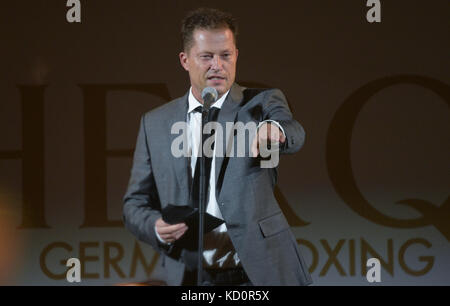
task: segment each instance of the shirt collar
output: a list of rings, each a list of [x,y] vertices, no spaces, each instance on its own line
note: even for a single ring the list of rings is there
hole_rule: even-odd
[[[192,86],[189,91],[188,102],[188,113],[192,112],[193,110],[199,106],[203,106],[195,97],[192,92]],[[215,107],[221,109],[222,105],[224,102],[230,90],[229,90],[224,94],[223,94],[221,98],[211,105],[211,107]]]

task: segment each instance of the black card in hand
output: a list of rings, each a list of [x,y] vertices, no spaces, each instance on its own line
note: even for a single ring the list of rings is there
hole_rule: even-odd
[[[176,224],[180,223],[185,222],[189,228],[198,228],[199,216],[198,208],[192,208],[191,206],[185,205],[180,206],[178,205],[168,204],[162,211],[162,217],[163,221],[169,224]],[[224,223],[224,220],[215,217],[205,212],[205,218],[204,222],[205,226],[204,232],[207,233],[211,231],[215,228]]]

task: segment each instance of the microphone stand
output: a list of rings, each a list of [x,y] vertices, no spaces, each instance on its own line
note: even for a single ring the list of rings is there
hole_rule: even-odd
[[[200,162],[200,173],[199,192],[200,190],[199,199],[199,221],[198,244],[198,251],[197,274],[197,285],[200,286],[202,285],[203,277],[202,273],[203,271],[203,252],[204,230],[204,218],[206,207],[206,197],[207,189],[206,189],[208,182],[206,182],[206,175],[205,171],[206,165],[206,160],[205,155],[203,151],[203,146],[206,136],[203,132],[204,127],[208,121],[209,107],[204,105],[202,109],[201,139],[201,145],[200,149],[201,155],[201,159],[197,162]]]
[[[201,158],[196,162],[200,162],[199,177],[199,220],[198,243],[198,250],[197,273],[197,285],[201,286],[203,282],[203,251],[204,231],[205,213],[207,202],[206,198],[207,192],[207,187],[210,182],[206,182],[206,159],[204,155],[203,149],[203,145],[206,139],[206,137],[203,132],[203,127],[207,124],[208,120],[208,116],[210,109],[211,105],[217,100],[218,96],[217,90],[212,87],[207,87],[202,90],[203,107],[202,110],[201,137],[201,146],[199,152],[201,154]]]

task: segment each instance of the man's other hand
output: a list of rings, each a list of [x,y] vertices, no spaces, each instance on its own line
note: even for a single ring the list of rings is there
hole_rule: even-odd
[[[188,229],[188,226],[184,223],[180,223],[172,225],[164,222],[160,217],[156,222],[155,224],[156,230],[158,234],[164,241],[168,243],[172,243],[181,238]]]

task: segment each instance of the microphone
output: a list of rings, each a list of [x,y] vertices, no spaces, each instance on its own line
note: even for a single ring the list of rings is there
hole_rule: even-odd
[[[208,112],[211,106],[218,98],[218,94],[217,90],[213,87],[207,87],[203,89],[202,94],[202,98],[204,102],[203,107],[206,112]]]

